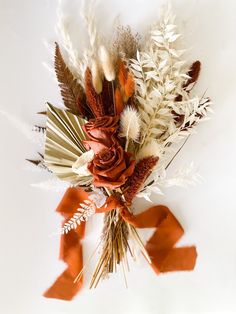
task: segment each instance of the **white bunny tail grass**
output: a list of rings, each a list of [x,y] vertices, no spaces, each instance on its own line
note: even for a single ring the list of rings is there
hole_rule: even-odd
[[[156,142],[158,141],[153,140],[146,145],[142,147],[139,151],[137,155],[137,159],[140,160],[146,157],[155,156],[160,158],[162,154],[162,147]]]
[[[108,51],[105,46],[101,45],[99,49],[99,56],[101,64],[102,69],[104,73],[105,77],[107,80],[108,81],[113,81],[115,78],[115,68],[112,59],[111,55]]]
[[[97,94],[100,94],[102,91],[103,86],[102,81],[102,75],[99,68],[97,61],[94,59],[93,58],[91,65],[92,80],[93,86]]]
[[[136,109],[133,108],[128,106],[128,107],[125,108],[121,115],[120,124],[121,128],[120,135],[122,137],[126,137],[127,141],[127,147],[130,140],[137,142],[139,138],[140,134],[140,131],[141,123],[139,115]]]

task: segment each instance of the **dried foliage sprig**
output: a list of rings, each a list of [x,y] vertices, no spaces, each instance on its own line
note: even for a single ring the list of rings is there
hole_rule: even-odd
[[[150,34],[150,38],[146,45],[137,55],[136,59],[132,59],[130,66],[133,73],[136,85],[136,98],[141,119],[141,127],[143,131],[141,135],[140,144],[137,155],[139,150],[144,151],[146,146],[150,149],[155,141],[159,147],[157,150],[162,152],[162,156],[166,156],[169,150],[170,144],[177,143],[193,132],[198,123],[210,112],[210,101],[204,98],[192,97],[189,93],[193,85],[197,81],[200,71],[201,65],[199,61],[194,62],[188,71],[185,66],[186,62],[181,59],[184,51],[179,49],[178,40],[180,35],[175,24],[175,19],[171,11],[167,11],[160,22],[153,27]]]
[[[156,26],[151,32],[149,46],[145,52],[137,52],[137,60],[132,60],[131,67],[135,78],[137,93],[137,99],[139,103],[139,109],[142,121],[142,126],[144,130],[141,140],[141,146],[148,144],[152,139],[156,139],[160,144],[166,138],[175,130],[175,126],[171,109],[175,99],[180,94],[185,94],[182,87],[188,77],[183,69],[183,63],[179,59],[182,52],[178,51],[173,47],[179,36],[175,31],[175,25],[171,24],[174,19],[170,16],[161,23]]]
[[[72,113],[77,114],[82,116],[91,117],[91,113],[88,109],[84,104],[85,103],[84,92],[82,88],[79,84],[65,63],[61,54],[60,49],[58,44],[56,42],[55,55],[55,69],[61,92],[62,97],[65,105]]]
[[[203,182],[203,179],[199,173],[197,167],[192,161],[189,165],[186,165],[175,170],[172,176],[168,177],[167,172],[164,167],[160,167],[153,171],[151,175],[145,183],[145,187],[138,193],[137,193],[136,197],[143,198],[151,202],[150,198],[153,193],[163,195],[163,189],[174,186],[185,187],[194,186]]]
[[[96,207],[93,202],[89,201],[91,200],[86,200],[82,203],[80,203],[80,207],[78,208],[76,213],[74,214],[72,218],[71,218],[66,222],[65,223],[61,231],[62,234],[67,234],[70,230],[78,228],[76,227],[81,224],[81,222],[87,221],[91,215],[92,216],[95,213]]]

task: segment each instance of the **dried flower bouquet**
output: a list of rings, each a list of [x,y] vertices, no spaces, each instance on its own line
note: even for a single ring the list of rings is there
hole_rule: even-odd
[[[46,297],[58,298],[68,300],[72,299],[81,288],[84,270],[81,241],[84,235],[85,222],[95,213],[104,213],[104,225],[100,243],[101,255],[91,280],[91,287],[96,287],[100,280],[116,270],[118,263],[122,265],[124,272],[129,268],[127,254],[133,255],[130,240],[141,251],[156,273],[179,270],[192,270],[197,256],[195,246],[175,248],[175,244],[183,233],[182,227],[167,207],[159,205],[150,208],[136,216],[132,204],[135,197],[143,197],[149,200],[152,192],[161,194],[161,187],[166,185],[186,183],[199,181],[199,176],[195,174],[192,167],[180,170],[173,179],[168,179],[165,172],[189,136],[210,110],[210,99],[193,95],[192,90],[199,76],[201,64],[198,60],[189,65],[183,59],[184,51],[180,46],[175,18],[168,7],[158,23],[153,24],[144,41],[139,35],[133,35],[129,27],[118,27],[114,41],[108,44],[102,41],[92,15],[86,17],[90,42],[90,47],[80,57],[73,46],[62,17],[59,28],[62,39],[61,48],[56,42],[55,53],[55,70],[65,108],[61,109],[47,103],[47,118],[45,137],[45,150],[40,160],[31,161],[38,166],[48,169],[54,177],[67,183],[68,188],[57,209],[65,218],[62,228],[61,257],[67,265],[67,269],[45,293]],[[136,229],[149,227],[157,228],[152,237],[144,244]]]

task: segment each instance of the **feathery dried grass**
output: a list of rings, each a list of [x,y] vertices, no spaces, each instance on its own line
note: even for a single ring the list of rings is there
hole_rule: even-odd
[[[139,48],[140,35],[137,33],[133,35],[130,26],[126,26],[126,27],[119,25],[116,30],[115,37],[113,45],[113,54],[116,55],[118,51],[120,55],[117,57],[121,57],[127,59],[135,58],[136,54],[136,53]]]
[[[127,142],[129,142],[131,140],[135,142],[137,142],[139,138],[140,133],[140,129],[141,125],[140,118],[138,113],[137,110],[131,107],[127,106],[124,110],[121,115],[120,122],[121,129],[120,132],[120,136],[122,137],[126,137]]]

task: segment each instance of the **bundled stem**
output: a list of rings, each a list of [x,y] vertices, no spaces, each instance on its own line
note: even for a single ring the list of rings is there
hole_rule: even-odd
[[[95,270],[90,284],[90,288],[97,286],[100,280],[105,278],[111,273],[116,272],[117,266],[118,265],[124,262],[127,269],[128,269],[128,263],[126,257],[127,249],[129,248],[128,241],[128,235],[129,235],[127,223],[121,217],[118,210],[115,209],[105,214],[104,218],[103,239],[103,246],[102,253]]]

